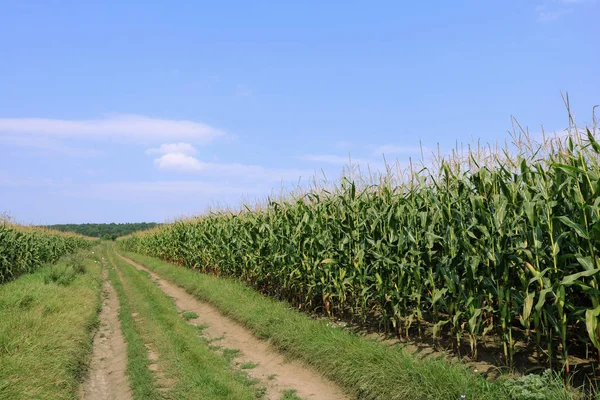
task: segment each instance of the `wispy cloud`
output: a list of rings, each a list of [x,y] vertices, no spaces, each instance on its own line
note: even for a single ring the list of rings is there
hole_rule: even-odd
[[[163,144],[158,148],[152,148],[147,150],[145,154],[159,154],[178,153],[188,155],[193,155],[197,153],[196,149],[192,145],[188,143],[176,143],[172,144]]]
[[[197,143],[207,143],[218,137],[226,136],[224,132],[220,130],[203,123],[186,120],[175,120],[155,118],[141,115],[127,114],[116,114],[101,119],[81,120],[72,120],[37,118],[0,118],[0,133],[9,134],[26,134],[49,137],[62,138],[95,139],[113,139],[142,142],[151,142],[167,140],[188,140]]]
[[[267,168],[262,166],[237,163],[224,163],[204,162],[192,156],[196,154],[196,150],[191,144],[185,143],[179,143],[175,144],[164,144],[158,149],[150,149],[145,153],[152,154],[161,154],[161,156],[155,159],[154,163],[159,169],[183,172],[200,173],[206,176],[215,177],[236,177],[253,180],[266,181],[294,181],[303,178],[309,178],[315,173],[311,170],[295,169]]]
[[[538,21],[543,22],[551,22],[557,20],[561,17],[571,12],[571,11],[567,9],[549,10],[545,9],[545,6],[543,6],[537,10],[538,17]]]
[[[577,7],[581,7],[585,3],[592,3],[597,0],[554,0],[536,6],[535,11],[536,12],[538,21],[544,23],[555,21],[568,14],[572,13]]]
[[[102,153],[95,149],[86,148],[69,145],[57,140],[50,138],[38,137],[27,135],[18,136],[14,135],[10,135],[4,136],[0,135],[0,143],[1,143],[11,146],[26,147],[35,149],[44,150],[45,154],[73,156],[76,157],[89,157],[98,156]]]
[[[66,195],[77,197],[102,198],[127,198],[139,200],[140,196],[160,196],[175,197],[185,195],[190,195],[206,197],[217,195],[235,195],[258,194],[265,191],[266,187],[254,185],[249,185],[231,184],[219,182],[212,182],[189,180],[182,181],[165,181],[119,182],[99,183],[72,185],[63,189],[62,193]]]
[[[67,187],[72,185],[73,180],[68,177],[57,179],[45,178],[47,179],[35,179],[19,177],[9,176],[6,174],[0,174],[0,186],[11,187],[43,187],[62,188]]]

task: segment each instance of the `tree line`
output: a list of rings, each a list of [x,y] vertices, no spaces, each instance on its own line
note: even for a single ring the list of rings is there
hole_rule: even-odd
[[[65,232],[72,232],[87,236],[101,238],[107,240],[114,240],[121,236],[125,236],[134,232],[150,229],[160,224],[152,222],[142,222],[140,223],[109,223],[97,224],[93,223],[79,224],[59,224],[46,226],[48,228]]]

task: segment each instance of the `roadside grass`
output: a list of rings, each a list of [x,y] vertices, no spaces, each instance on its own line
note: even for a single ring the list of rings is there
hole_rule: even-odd
[[[85,273],[86,269],[85,264],[86,256],[92,253],[83,251],[82,252],[66,255],[59,263],[49,266],[48,270],[44,272],[44,283],[48,284],[52,282],[66,286],[73,282],[77,275]]]
[[[21,276],[13,281],[0,285],[0,399],[77,399],[79,386],[86,372],[92,348],[92,332],[97,325],[101,302],[102,277],[100,263],[91,252],[85,251],[76,255],[65,257],[56,264],[43,266],[32,273]],[[76,266],[70,262],[77,259]]]
[[[209,349],[206,341],[199,335],[200,331],[188,323],[181,317],[171,299],[145,274],[115,256],[114,251],[108,251],[108,258],[111,265],[117,268],[117,272],[111,269],[110,276],[120,299],[122,327],[129,348],[133,342],[137,357],[129,358],[129,372],[135,397],[141,399],[152,399],[160,396],[179,399],[255,399],[258,389],[244,375],[230,369],[228,360],[215,354]],[[146,345],[150,346],[158,355],[157,363],[169,384],[161,390],[148,390],[148,378],[147,374],[141,379],[137,379],[132,375],[132,371],[148,370],[149,363]],[[153,387],[160,386],[160,378],[150,376]],[[143,385],[144,390],[140,390],[139,383]],[[137,313],[135,318],[131,317],[132,313]]]
[[[353,397],[364,399],[524,399],[528,397],[515,397],[506,385],[499,382],[490,382],[470,371],[463,364],[436,358],[417,359],[400,348],[387,345],[362,337],[348,331],[330,326],[324,321],[319,321],[302,314],[285,303],[267,297],[237,281],[204,274],[137,253],[121,252],[125,255],[178,285],[194,296],[215,306],[224,314],[243,324],[261,338],[269,340],[285,354],[304,361],[325,376],[339,384]],[[548,386],[543,399],[578,399],[578,394],[561,386]]]

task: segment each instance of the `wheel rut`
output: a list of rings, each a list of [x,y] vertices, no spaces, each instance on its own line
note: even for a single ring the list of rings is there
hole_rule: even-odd
[[[265,398],[276,400],[280,399],[283,391],[294,390],[297,396],[303,399],[326,400],[349,399],[339,387],[301,363],[293,360],[287,360],[276,348],[265,341],[257,338],[245,327],[220,313],[215,307],[199,300],[175,284],[162,278],[151,270],[120,254],[115,251],[117,256],[140,270],[147,271],[164,293],[171,297],[180,312],[189,311],[195,312],[199,317],[189,321],[190,323],[206,325],[202,333],[215,344],[227,348],[240,350],[236,362],[240,364],[248,363],[255,364],[254,368],[245,370],[253,378],[259,380],[266,389]]]
[[[106,265],[104,266],[103,275],[103,302],[101,311],[99,315],[100,324],[93,341],[92,357],[89,367],[89,375],[81,387],[79,397],[83,400],[109,400],[113,399],[126,400],[132,399],[132,393],[126,372],[127,364],[127,347],[121,330],[118,316],[119,302],[116,292],[108,280]]]

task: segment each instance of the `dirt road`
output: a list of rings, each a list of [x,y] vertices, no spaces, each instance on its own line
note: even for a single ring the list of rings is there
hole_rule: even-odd
[[[132,399],[132,394],[126,373],[127,363],[127,348],[121,330],[118,316],[119,302],[116,293],[107,278],[106,266],[103,272],[104,285],[103,290],[104,297],[101,311],[99,316],[100,322],[99,328],[94,337],[92,357],[90,364],[88,378],[81,387],[80,396],[81,400],[107,400],[114,399],[125,400]]]
[[[266,389],[266,399],[280,399],[282,391],[293,390],[301,399],[312,399],[335,400],[348,398],[338,386],[318,374],[299,362],[286,360],[278,350],[266,342],[255,337],[249,330],[238,323],[223,315],[214,307],[195,298],[183,289],[168,281],[141,265],[117,253],[120,258],[141,270],[147,271],[151,277],[167,295],[171,297],[180,312],[189,311],[197,313],[199,317],[190,321],[190,323],[208,325],[203,331],[206,337],[218,345],[226,348],[239,350],[239,355],[235,361],[240,365],[257,365],[252,368],[245,370],[254,378],[259,380]]]

